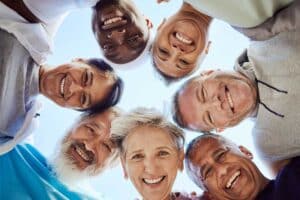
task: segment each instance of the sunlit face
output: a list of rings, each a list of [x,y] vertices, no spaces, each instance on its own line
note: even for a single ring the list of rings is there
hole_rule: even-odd
[[[207,33],[208,25],[204,23],[202,19],[197,16],[193,13],[181,12],[177,13],[165,21],[159,28],[156,35],[153,45],[153,59],[159,71],[164,74],[174,78],[179,78],[184,76],[192,72],[197,68],[197,64],[203,51],[204,50],[207,38]]]
[[[149,29],[147,25],[146,20],[134,5],[132,1],[119,0],[119,1],[106,0],[102,1],[102,0],[99,3],[100,8],[94,11],[93,28],[96,38],[100,46],[104,56],[109,60],[115,63],[121,64],[126,63],[138,57],[146,47],[146,44],[149,38]]]
[[[250,80],[237,72],[227,72],[218,70],[216,71],[210,71],[190,81],[183,90],[179,92],[178,101],[179,112],[181,115],[181,119],[185,126],[195,130],[207,131],[216,128],[223,128],[235,125],[242,120],[254,110],[256,105],[256,88]]]
[[[89,167],[95,172],[99,171],[106,166],[109,159],[114,153],[116,150],[115,146],[110,138],[110,131],[111,121],[115,118],[115,114],[108,110],[103,113],[90,117],[74,125],[74,126],[69,134],[63,142],[63,145],[68,145],[65,151],[66,158],[70,160],[77,169],[81,171]]]
[[[244,151],[242,152],[235,146],[229,145],[222,142],[215,138],[205,138],[197,143],[197,149],[191,154],[190,159],[191,173],[192,173],[198,185],[203,185],[204,187],[215,200],[252,200],[259,192],[264,184],[264,178],[263,176],[255,165],[250,159],[251,153],[249,152],[243,147]]]
[[[162,129],[146,126],[140,126],[132,131],[127,137],[125,143],[125,154],[122,158],[122,163],[125,173],[130,179],[143,198],[145,200],[163,200],[168,199],[177,174],[177,170],[182,167],[183,153],[177,149],[169,133]]]
[[[41,68],[39,85],[40,83],[40,92],[47,97],[53,101],[57,104],[63,107],[75,109],[84,109],[89,108],[100,102],[105,99],[110,92],[115,81],[114,75],[110,72],[105,72],[98,69],[89,65],[82,61],[74,61],[63,65],[50,69]]]

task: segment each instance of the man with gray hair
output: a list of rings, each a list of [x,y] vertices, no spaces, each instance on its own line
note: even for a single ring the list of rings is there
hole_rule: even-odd
[[[222,136],[213,134],[205,134],[200,136],[199,136],[190,142],[187,148],[185,156],[186,169],[189,176],[200,188],[207,192],[211,199],[218,200],[282,200],[284,199],[295,200],[299,199],[300,195],[299,187],[300,179],[299,166],[300,168],[300,158],[298,157],[293,158],[279,173],[275,180],[268,180],[260,171],[253,161],[252,163],[253,155],[249,150],[243,146],[239,146]]]
[[[98,175],[106,169],[115,165],[118,159],[118,153],[113,142],[110,138],[110,125],[112,120],[120,114],[119,110],[115,108],[111,108],[101,113],[95,114],[85,113],[74,123],[57,148],[56,153],[53,158],[49,161],[34,147],[29,144],[18,144],[12,151],[0,156],[0,167],[2,172],[0,182],[1,187],[0,192],[0,199],[70,199],[74,200],[85,199],[94,199],[100,195],[88,188],[84,188],[87,178]]]

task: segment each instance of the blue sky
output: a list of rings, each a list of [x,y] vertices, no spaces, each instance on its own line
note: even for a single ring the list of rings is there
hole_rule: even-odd
[[[169,115],[169,110],[170,100],[173,94],[183,81],[167,87],[160,81],[154,71],[149,58],[144,65],[133,69],[117,72],[123,79],[125,83],[124,93],[119,106],[126,111],[139,106],[154,107]],[[90,18],[91,14],[90,9],[83,9],[85,10],[75,11],[68,16],[59,30],[55,39],[55,43],[54,54],[49,57],[48,64],[52,65],[56,65],[67,62],[76,57],[88,58],[93,57],[101,57],[97,44],[91,31]],[[212,68],[228,69],[232,69],[235,59],[248,45],[249,40],[235,31],[229,26],[221,21],[215,20],[211,26],[210,35],[210,39],[212,42],[209,53],[199,69],[194,75],[199,74],[199,71]],[[58,107],[53,103],[42,97],[38,98],[43,102],[43,107],[40,118],[40,125],[38,129],[35,133],[35,144],[47,158],[55,151],[56,144],[70,126],[79,113],[77,112]],[[117,167],[92,180],[92,184],[95,190],[103,194],[109,199],[133,199],[139,195],[130,182],[123,179],[123,175],[120,167]],[[161,20],[175,11],[180,7],[181,1],[177,0],[172,0],[169,4],[156,5],[155,1],[146,1],[134,0],[143,13],[151,19],[154,25],[153,32],[154,33]],[[238,126],[224,131],[224,134],[236,142],[240,144],[244,145],[254,152],[255,161],[261,168],[262,166],[255,154],[250,133],[251,133],[252,122],[248,120],[242,123]],[[179,173],[174,186],[174,190],[185,191],[189,192],[193,191],[202,192],[187,177],[185,172]],[[187,142],[196,136],[197,133],[186,131]]]

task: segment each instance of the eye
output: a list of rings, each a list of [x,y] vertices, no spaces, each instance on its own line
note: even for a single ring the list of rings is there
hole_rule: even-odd
[[[162,150],[161,149],[158,153],[158,156],[161,157],[165,157],[169,155],[170,155],[170,153],[166,151]]]
[[[127,39],[127,42],[132,45],[133,43],[134,45],[137,41],[138,43],[138,41],[140,37],[137,33],[136,35],[132,36]]]
[[[85,70],[82,75],[82,86],[86,86],[88,81],[88,77],[89,79],[88,74],[87,70]]]
[[[187,61],[183,59],[179,59],[180,64],[184,65],[186,65],[184,66],[189,65],[189,61],[188,63]]]
[[[88,101],[87,94],[84,92],[82,92],[80,98],[80,103],[82,107],[86,107],[87,105],[87,99]]]
[[[214,124],[214,122],[213,118],[209,112],[208,112],[207,116],[208,115],[209,122],[212,124]]]
[[[169,54],[168,50],[160,47],[158,49],[161,54],[161,55],[168,56]]]
[[[205,172],[204,175],[204,180],[206,180],[209,176],[210,178],[210,176],[212,173],[212,167],[208,167]]]
[[[104,149],[105,147],[107,151],[111,152],[112,151],[110,147],[107,143],[103,142],[102,144],[104,147]]]
[[[144,158],[143,154],[139,153],[137,154],[133,154],[135,155],[131,156],[131,160],[138,161]]]
[[[219,162],[223,162],[225,159],[226,154],[228,150],[224,151],[222,151],[218,154],[217,155],[216,160]]]

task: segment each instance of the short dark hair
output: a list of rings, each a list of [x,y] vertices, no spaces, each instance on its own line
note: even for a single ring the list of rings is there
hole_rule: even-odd
[[[122,79],[118,76],[116,74],[115,78],[115,82],[112,87],[110,92],[108,94],[103,100],[98,102],[94,105],[89,108],[79,109],[79,111],[83,111],[91,113],[91,114],[101,112],[108,108],[113,106],[117,104],[119,101],[123,92],[123,83]],[[114,73],[115,73],[112,67],[102,59],[93,58],[91,59],[86,60],[86,63],[92,67],[96,68],[97,70],[104,71],[108,71]]]

